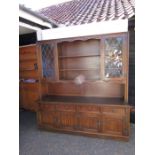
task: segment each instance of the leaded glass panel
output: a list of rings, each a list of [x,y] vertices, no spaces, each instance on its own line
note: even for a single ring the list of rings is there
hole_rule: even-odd
[[[43,77],[52,78],[54,78],[54,71],[55,73],[54,68],[54,56],[53,54],[54,46],[53,46],[50,44],[43,44],[41,45],[42,57],[42,65],[43,73]]]
[[[104,49],[105,55],[104,53],[105,57],[105,61],[104,59],[105,67],[105,76],[106,78],[110,78],[121,77],[123,74],[123,52],[122,54],[123,46],[123,38],[121,37],[113,37],[111,38],[106,38],[105,41],[105,51]]]

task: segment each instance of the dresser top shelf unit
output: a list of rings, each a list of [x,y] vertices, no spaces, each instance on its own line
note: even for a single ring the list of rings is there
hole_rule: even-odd
[[[128,33],[121,33],[109,34],[83,37],[58,39],[56,40],[43,41],[39,43],[42,57],[42,76],[47,84],[48,94],[51,95],[56,95],[60,96],[65,94],[65,96],[84,96],[89,97],[93,96],[106,97],[123,97],[125,102],[128,103]],[[81,88],[77,85],[72,84],[80,75],[84,76],[84,82]],[[101,81],[100,85],[93,84],[94,81]],[[60,81],[68,82],[68,84],[62,83],[60,85]],[[88,82],[88,81],[92,81],[88,84],[84,84]],[[55,83],[49,83],[50,80]],[[89,93],[93,91],[95,93]],[[64,89],[67,88],[68,90]]]

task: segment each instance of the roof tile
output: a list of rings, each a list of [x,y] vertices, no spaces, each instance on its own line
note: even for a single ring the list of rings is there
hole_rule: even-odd
[[[110,20],[123,19],[127,19],[131,17],[135,14],[135,9],[134,0],[74,0],[67,2],[56,5],[53,5],[42,9],[38,11],[37,12],[42,15],[43,15],[49,19],[55,20],[57,23],[58,24],[62,24],[68,26],[72,25],[76,25],[94,22],[105,21]]]

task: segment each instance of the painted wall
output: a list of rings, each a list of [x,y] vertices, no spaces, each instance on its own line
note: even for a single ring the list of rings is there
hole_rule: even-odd
[[[41,36],[39,40],[47,40],[56,39],[67,38],[76,37],[85,36],[94,35],[107,34],[112,33],[127,32],[128,30],[128,20],[116,20],[114,21],[107,21],[95,23],[80,25],[77,26],[61,27],[53,29],[46,30],[42,30],[41,32]]]

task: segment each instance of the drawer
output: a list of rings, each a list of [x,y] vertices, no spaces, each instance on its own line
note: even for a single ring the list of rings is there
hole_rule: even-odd
[[[78,108],[78,112],[86,112],[99,113],[100,111],[100,107],[99,106],[89,105],[79,105]]]
[[[56,110],[61,111],[76,111],[76,106],[75,105],[65,104],[60,104],[58,105],[57,103],[56,108]]]
[[[125,114],[125,110],[123,108],[111,107],[102,107],[102,113],[113,114],[121,115]]]
[[[42,103],[44,104],[39,104],[39,108],[42,112],[42,110],[45,111],[43,110],[51,111],[55,111],[55,106],[57,105],[53,104],[46,104]]]

